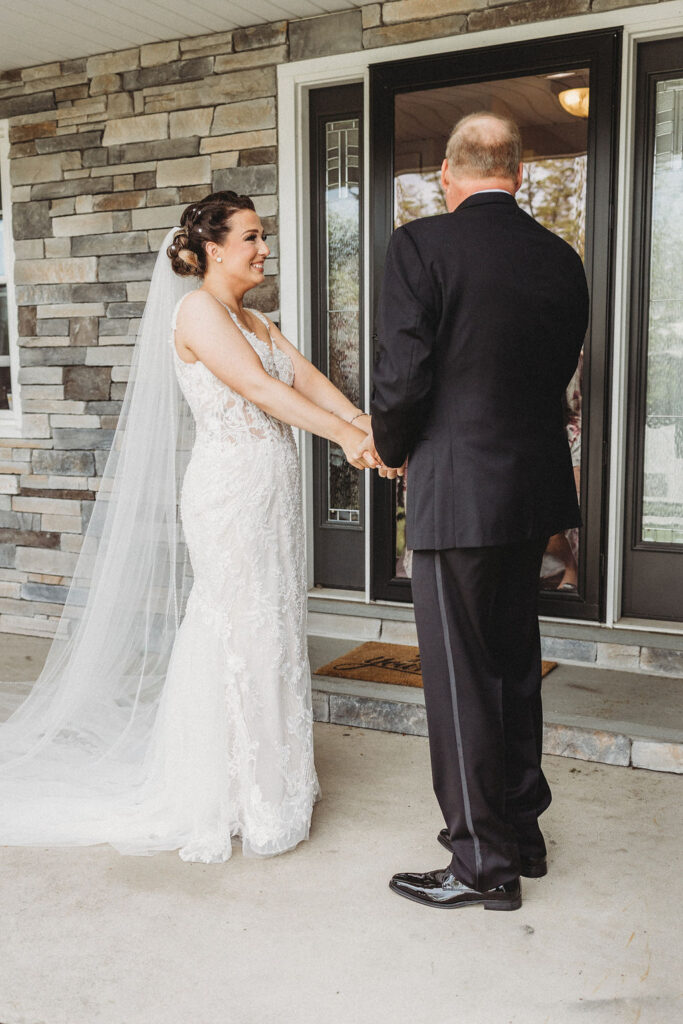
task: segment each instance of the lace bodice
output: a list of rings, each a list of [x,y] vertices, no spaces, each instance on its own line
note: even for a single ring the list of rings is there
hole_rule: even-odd
[[[175,334],[178,312],[185,296],[176,305],[172,318],[170,342],[173,348],[177,379],[190,407],[196,423],[198,442],[228,444],[276,439],[291,438],[291,428],[267,413],[219,379],[200,360],[190,364],[180,359],[175,346]],[[221,302],[243,335],[255,351],[267,373],[291,387],[294,381],[294,370],[290,358],[271,341],[270,347],[253,332],[247,330],[228,307]],[[257,310],[248,310],[265,325],[270,338],[270,331],[267,319]]]

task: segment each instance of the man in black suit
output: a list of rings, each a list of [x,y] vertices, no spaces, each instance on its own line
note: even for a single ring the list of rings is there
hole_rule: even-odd
[[[387,254],[379,312],[379,340],[371,413],[375,448],[386,468],[381,473],[394,478],[408,458],[407,544],[413,549],[413,596],[422,664],[434,787],[447,825],[437,837],[453,856],[446,870],[394,875],[390,884],[395,892],[425,904],[451,908],[481,902],[487,909],[512,910],[521,907],[520,874],[534,878],[546,874],[546,847],[537,821],[552,799],[542,766],[541,662],[537,602],[541,558],[549,536],[580,524],[571,459],[563,421],[562,397],[578,361],[588,321],[588,293],[581,260],[571,247],[518,208],[514,196],[522,181],[521,137],[515,124],[484,112],[460,120],[449,141],[441,175],[449,214],[416,220],[394,231]]]

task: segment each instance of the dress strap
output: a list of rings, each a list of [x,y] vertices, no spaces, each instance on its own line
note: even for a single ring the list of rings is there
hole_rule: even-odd
[[[266,328],[271,342],[273,341],[270,328],[270,324],[267,318],[259,311],[250,307],[249,311],[257,317],[263,324]]]
[[[170,344],[174,344],[174,336],[177,324],[177,319],[181,304],[190,292],[188,292],[178,300],[174,308],[171,321],[171,335],[169,339]]]

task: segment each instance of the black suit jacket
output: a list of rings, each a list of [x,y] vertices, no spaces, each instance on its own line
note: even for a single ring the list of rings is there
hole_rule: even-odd
[[[396,468],[408,457],[407,542],[413,549],[490,546],[543,537],[581,524],[563,414],[563,394],[576,367],[588,321],[588,291],[581,261],[575,250],[520,209],[511,194],[475,193],[449,214],[414,221],[394,231],[387,254],[379,311],[378,344],[371,411],[376,447],[385,464]]]

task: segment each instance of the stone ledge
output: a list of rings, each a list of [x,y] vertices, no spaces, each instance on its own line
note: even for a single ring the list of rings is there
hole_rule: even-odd
[[[422,690],[406,690],[406,700],[395,697],[397,687],[388,687],[391,697],[378,696],[382,685],[357,681],[314,676],[312,698],[314,721],[427,737],[427,725]],[[683,774],[683,736],[679,742],[640,738],[609,729],[591,728],[554,720],[550,716],[544,723],[543,753],[612,765]]]

